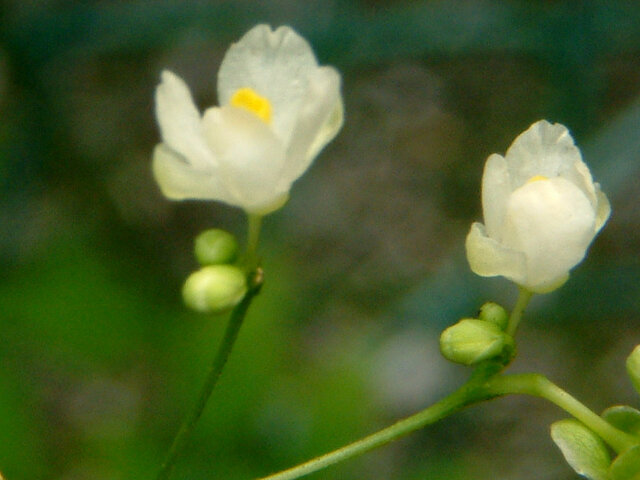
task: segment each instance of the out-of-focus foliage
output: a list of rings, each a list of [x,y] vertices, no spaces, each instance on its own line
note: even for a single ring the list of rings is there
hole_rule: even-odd
[[[463,242],[471,221],[480,219],[479,185],[486,155],[505,151],[517,133],[541,117],[567,125],[612,204],[613,215],[566,286],[552,294],[535,298],[517,337],[519,356],[513,369],[544,372],[596,410],[615,403],[638,405],[623,362],[640,338],[640,212],[638,208],[640,159],[640,10],[634,1],[308,1],[7,1],[3,3],[0,43],[0,468],[7,480],[152,478],[186,409],[194,398],[224,327],[224,318],[190,314],[180,302],[181,283],[197,266],[191,250],[195,235],[212,226],[243,234],[242,213],[216,204],[166,202],[150,176],[150,154],[159,137],[153,114],[153,92],[163,68],[170,68],[188,81],[201,107],[214,103],[216,69],[227,46],[256,23],[289,24],[310,40],[322,64],[333,64],[343,73],[347,120],[341,133],[293,188],[289,205],[267,219],[261,244],[267,283],[252,309],[218,389],[176,469],[175,479],[247,479],[281,469],[362,436],[432,402],[464,378],[465,369],[448,364],[438,353],[438,334],[461,317],[473,317],[485,299],[512,306],[516,290],[503,280],[474,278],[464,261]],[[539,400],[510,398],[474,408],[371,454],[309,477],[318,479],[467,478],[556,479],[575,477],[547,436],[549,425],[565,415]]]

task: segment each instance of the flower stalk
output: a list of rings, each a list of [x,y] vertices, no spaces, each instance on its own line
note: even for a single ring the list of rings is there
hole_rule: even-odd
[[[353,457],[360,455],[398,439],[410,433],[440,420],[458,411],[468,405],[488,399],[479,387],[486,381],[486,375],[491,373],[491,368],[487,369],[485,364],[478,367],[468,382],[446,397],[429,407],[386,428],[343,447],[313,459],[294,467],[259,479],[260,480],[293,480],[313,473]]]
[[[510,394],[524,394],[546,399],[569,413],[605,440],[616,452],[621,453],[638,444],[638,439],[614,427],[583,404],[542,375],[534,374],[503,375],[499,373],[499,366],[491,361],[478,366],[469,381],[451,394],[429,407],[386,428],[355,442],[289,469],[258,479],[262,480],[294,480],[348,459],[362,454],[400,438],[412,432],[443,419],[467,406]]]
[[[487,393],[497,396],[503,396],[509,394],[523,394],[543,398],[560,407],[601,437],[613,450],[620,453],[639,443],[638,439],[614,427],[568,393],[556,385],[544,376],[539,374],[517,374],[511,375],[498,376],[489,381],[486,389]]]
[[[247,239],[247,244],[244,262],[249,271],[253,270],[258,263],[257,252],[258,241],[261,229],[263,216],[254,214],[248,214],[247,217],[248,222]]]
[[[519,294],[517,299],[516,304],[509,317],[507,326],[506,333],[512,337],[515,335],[516,331],[521,319],[525,309],[527,306],[533,295],[534,294],[522,287],[519,287]]]
[[[251,275],[247,293],[241,302],[233,309],[218,351],[208,371],[203,385],[195,403],[183,421],[163,462],[155,480],[165,480],[169,478],[177,457],[182,451],[187,441],[199,420],[228,360],[249,307],[254,298],[260,291],[262,284],[262,273],[260,268]]]

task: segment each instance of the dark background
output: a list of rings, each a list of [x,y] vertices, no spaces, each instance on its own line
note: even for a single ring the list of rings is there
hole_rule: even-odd
[[[162,197],[150,174],[151,151],[159,139],[153,111],[153,94],[161,69],[171,68],[188,82],[201,109],[216,102],[215,75],[226,48],[256,23],[289,24],[310,41],[320,61],[342,71],[346,113],[344,129],[293,188],[290,203],[266,219],[261,244],[267,283],[252,308],[221,383],[175,471],[174,479],[247,479],[285,468],[372,432],[426,406],[462,383],[468,371],[448,363],[438,354],[438,333],[463,316],[474,316],[482,302],[491,298],[512,307],[517,290],[505,280],[476,278],[467,268],[463,245],[470,223],[481,218],[479,190],[483,164],[490,152],[504,153],[516,135],[541,118],[567,125],[612,204],[613,214],[565,288],[535,298],[518,333],[519,356],[512,370],[543,372],[598,412],[613,403],[640,404],[625,374],[624,359],[640,339],[640,7],[636,1],[372,1],[357,0],[265,1],[3,1],[0,10],[0,469],[8,480],[48,479],[77,480],[151,479],[197,391],[220,338],[226,319],[187,312],[179,296],[182,281],[196,268],[191,241],[200,230],[217,226],[244,236],[244,218],[241,211],[206,202],[173,203]],[[309,479],[576,479],[549,437],[548,425],[565,414],[543,400],[513,397],[474,407],[389,446],[314,475]]]

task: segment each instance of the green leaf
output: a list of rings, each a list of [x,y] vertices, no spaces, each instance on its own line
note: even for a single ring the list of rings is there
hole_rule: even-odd
[[[609,475],[610,457],[608,451],[603,441],[594,433],[577,420],[571,419],[566,419],[554,423],[551,427],[551,436],[553,440],[560,449],[569,465],[579,474],[591,480],[611,480]]]
[[[640,345],[637,345],[627,359],[626,364],[627,371],[630,378],[636,390],[636,391],[640,393]]]
[[[619,455],[612,464],[610,468],[610,478],[613,480],[640,480],[640,445],[636,445]]]
[[[617,428],[632,435],[636,435],[640,436],[640,411],[637,410],[629,406],[614,406],[605,410],[602,415],[605,420]]]

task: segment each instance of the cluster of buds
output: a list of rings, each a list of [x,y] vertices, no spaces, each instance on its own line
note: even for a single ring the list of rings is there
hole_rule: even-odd
[[[186,305],[197,311],[207,313],[222,313],[236,306],[244,297],[247,291],[247,281],[245,272],[232,263],[236,261],[238,254],[238,244],[234,236],[225,231],[217,229],[210,229],[200,234],[195,241],[195,255],[202,268],[189,276],[184,284],[182,292]]]
[[[492,302],[484,303],[480,310],[478,318],[465,318],[442,332],[440,339],[440,348],[444,357],[456,363],[467,365],[474,365],[485,360],[500,357],[504,358],[508,361],[514,353],[514,342],[512,337],[505,332],[508,322],[508,315],[504,308]]]

